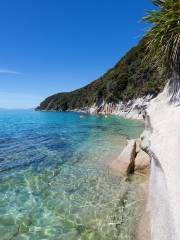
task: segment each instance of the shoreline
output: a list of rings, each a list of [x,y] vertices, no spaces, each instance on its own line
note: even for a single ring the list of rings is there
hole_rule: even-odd
[[[138,177],[139,179],[138,187],[137,191],[139,191],[141,196],[144,201],[141,215],[137,224],[136,240],[150,240],[150,227],[151,229],[150,222],[150,215],[148,199],[149,191],[149,186],[150,172],[148,169],[148,171],[144,173],[136,171],[129,177],[134,178]],[[148,102],[146,97],[144,98],[132,101],[134,104],[130,104],[128,108],[127,107],[127,103],[126,108],[120,111],[116,109],[116,112],[113,107],[109,112],[103,111],[96,112],[98,111],[94,107],[92,112],[92,108],[86,109],[87,110],[81,109],[77,109],[65,111],[66,112],[73,112],[85,114],[96,115],[105,116],[103,117],[110,116],[115,116],[123,118],[127,120],[132,120],[144,122],[144,112],[145,110],[149,105],[152,98],[148,96]],[[115,171],[110,170],[110,171],[112,175],[116,175]],[[108,165],[115,159],[111,160],[112,161],[107,161]],[[57,111],[48,111],[51,112],[59,112]],[[140,146],[138,147],[142,150]],[[117,168],[117,165],[114,167]],[[128,174],[127,177],[129,178]],[[137,104],[138,101],[138,106]],[[106,107],[107,109],[107,104]],[[126,145],[125,148],[127,147]]]
[[[136,140],[131,140],[127,141],[127,145],[121,153],[119,157],[111,161],[108,165],[110,172],[112,175],[121,176],[136,182],[137,184],[137,190],[139,193],[140,198],[143,199],[142,211],[138,220],[137,225],[136,240],[150,240],[150,207],[148,202],[149,196],[149,191],[150,169],[150,157],[142,150],[140,140],[138,139],[134,139]],[[136,145],[133,145],[135,141]]]
[[[152,100],[154,96],[149,94],[149,95],[144,96],[139,98],[135,98],[130,100],[126,102],[120,101],[117,103],[107,103],[103,101],[99,103],[95,103],[94,105],[87,107],[76,109],[68,109],[63,112],[74,112],[90,114],[95,115],[113,115],[122,117],[126,119],[138,120],[142,120],[144,119],[143,114],[144,116],[144,112],[149,105],[150,101]],[[57,110],[45,108],[45,109],[38,108],[36,111],[49,112],[62,112],[62,110]]]
[[[153,240],[158,239],[168,240],[172,239],[175,240],[180,239],[180,231],[179,227],[180,219],[180,192],[178,188],[180,167],[179,160],[180,153],[179,144],[179,121],[180,107],[177,102],[170,103],[170,97],[168,90],[168,84],[163,92],[156,97],[151,103],[147,111],[144,136],[143,137],[143,145],[152,157],[152,162],[150,184],[150,194],[151,216],[151,236]]]
[[[74,109],[74,110],[61,111],[49,110],[38,110],[38,112],[43,112],[60,113],[64,112],[65,113],[75,113],[91,115],[100,116],[108,117],[109,116],[115,116],[120,117],[126,120],[132,120],[144,122],[144,119],[143,114],[139,114],[137,118],[137,114],[132,112],[131,113],[130,112],[131,116],[130,115],[126,115],[126,113],[125,112],[119,113],[114,112],[112,113],[91,113],[88,111],[78,110]],[[36,109],[35,111],[37,111]]]

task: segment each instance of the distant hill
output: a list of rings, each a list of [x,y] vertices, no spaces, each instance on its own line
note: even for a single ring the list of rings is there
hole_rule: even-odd
[[[59,111],[63,111],[77,109],[81,109],[92,106],[93,104],[103,100],[107,103],[117,103],[121,100],[126,102],[131,99],[140,97],[148,94],[152,94],[157,95],[159,91],[161,91],[165,84],[162,80],[163,79],[154,64],[149,64],[146,59],[145,41],[143,38],[138,45],[130,50],[117,64],[98,79],[84,87],[71,92],[63,93],[58,93],[49,97],[44,100],[36,110]]]

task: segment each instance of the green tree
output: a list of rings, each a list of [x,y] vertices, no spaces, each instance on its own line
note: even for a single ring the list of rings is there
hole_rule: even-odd
[[[169,92],[171,96],[171,101],[175,101],[180,98],[180,92],[179,94],[180,84],[180,0],[152,0],[156,7],[156,10],[146,12],[149,14],[143,19],[147,22],[151,24],[148,32],[146,37],[147,41],[148,55],[154,63],[154,59],[158,65],[164,67],[162,68],[170,79],[169,84]]]

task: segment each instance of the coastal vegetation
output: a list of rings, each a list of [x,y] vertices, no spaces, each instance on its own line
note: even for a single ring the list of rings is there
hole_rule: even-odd
[[[80,109],[91,106],[95,103],[101,102],[103,100],[108,103],[116,103],[120,101],[127,101],[130,99],[140,97],[148,94],[157,95],[163,88],[166,82],[162,80],[162,72],[154,62],[147,61],[146,57],[147,55],[147,49],[146,40],[144,37],[137,46],[131,49],[116,65],[95,81],[80,89],[67,93],[59,93],[49,97],[44,100],[36,110],[48,110],[63,111],[67,110]]]
[[[154,0],[153,2],[158,8],[157,10],[149,11],[147,16],[144,19],[146,22],[152,24],[148,33],[146,37],[147,41],[148,50],[148,54],[151,59],[157,61],[158,65],[162,65],[168,74],[174,72],[180,74],[180,0]]]
[[[180,32],[180,4],[179,0],[153,0],[153,2],[157,8],[156,10],[148,11],[148,15],[144,19],[145,22],[150,23],[150,28],[148,32],[138,45],[130,50],[117,64],[98,79],[84,87],[68,93],[58,93],[47,98],[41,103],[37,110],[49,110],[62,111],[86,108],[103,101],[107,103],[117,103],[122,100],[126,102],[131,99],[141,97],[150,94],[156,96],[164,87],[169,78],[169,94],[172,95],[171,101],[174,101],[180,98],[177,85],[180,86],[180,38],[179,34]]]
[[[155,62],[158,67],[159,65],[166,75],[166,79],[169,79],[168,88],[169,93],[170,97],[170,102],[179,101],[180,97],[179,91],[180,85],[180,0],[154,0],[153,3],[157,6],[157,10],[152,11],[148,11],[148,15],[143,19],[147,22],[151,24],[150,30],[146,36],[148,49],[147,53],[149,58],[151,62]]]

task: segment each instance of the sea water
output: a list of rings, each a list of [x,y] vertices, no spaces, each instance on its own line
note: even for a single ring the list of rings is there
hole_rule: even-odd
[[[125,120],[119,117],[110,117],[94,116],[76,113],[42,112],[16,110],[12,111],[0,111],[0,240],[38,240],[42,239],[57,240],[134,240],[136,224],[139,214],[140,200],[138,197],[136,183],[128,181],[120,177],[114,176],[109,173],[107,166],[107,162],[118,156],[125,145],[127,139],[138,137],[143,129],[143,123],[136,121]]]

